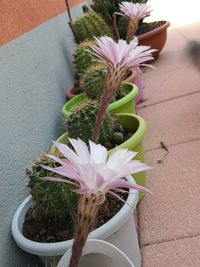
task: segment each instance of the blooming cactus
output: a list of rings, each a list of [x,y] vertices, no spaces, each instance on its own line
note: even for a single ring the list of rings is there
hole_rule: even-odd
[[[66,145],[58,142],[53,142],[66,159],[61,159],[53,155],[46,155],[57,162],[62,166],[53,168],[46,166],[42,166],[43,168],[69,178],[71,179],[66,179],[51,177],[44,178],[56,182],[71,183],[76,182],[74,184],[79,186],[74,191],[80,194],[85,194],[89,196],[92,194],[97,196],[96,200],[100,205],[105,199],[105,194],[113,189],[121,187],[137,189],[143,191],[148,191],[148,190],[138,185],[130,183],[122,178],[128,175],[150,169],[147,165],[136,160],[131,160],[137,153],[123,149],[119,149],[114,152],[107,158],[107,149],[103,146],[89,141],[89,150],[86,144],[81,139],[68,139],[74,148],[75,152]]]
[[[120,40],[116,42],[111,38],[106,36],[98,38],[95,38],[96,42],[96,45],[91,45],[90,47],[99,57],[102,61],[111,67],[113,67],[125,70],[131,70],[133,71],[139,68],[140,66],[145,65],[144,62],[148,61],[153,59],[152,52],[156,51],[154,50],[156,49],[150,49],[150,46],[140,46],[135,42],[133,42],[129,44],[124,40]]]
[[[150,8],[151,7],[146,4],[135,3],[129,2],[122,2],[119,6],[119,8],[122,13],[118,13],[121,15],[129,17],[129,19],[134,19],[139,20],[145,18],[147,16],[149,16],[152,10],[149,10]]]
[[[149,6],[146,4],[135,3],[127,2],[122,2],[119,6],[120,11],[121,11],[120,15],[128,17],[129,21],[128,26],[126,39],[128,43],[131,41],[133,36],[137,30],[139,21],[147,16],[149,16],[152,10],[150,10],[150,6]]]
[[[115,151],[108,157],[107,154],[107,149],[103,146],[89,141],[89,149],[83,141],[79,139],[69,139],[70,143],[74,147],[74,151],[66,145],[58,142],[54,142],[57,148],[66,159],[61,159],[53,155],[46,155],[57,162],[62,166],[54,168],[43,166],[43,168],[67,177],[66,179],[51,177],[46,177],[45,179],[56,182],[71,183],[78,187],[73,190],[81,195],[80,196],[78,207],[77,220],[71,259],[70,262],[69,267],[78,267],[83,248],[89,233],[94,225],[99,206],[105,200],[105,196],[108,192],[116,196],[118,195],[111,191],[120,187],[137,189],[143,191],[149,191],[143,187],[136,184],[133,184],[122,178],[130,174],[151,169],[147,165],[136,160],[131,159],[137,154],[126,149],[119,149]]]
[[[92,140],[94,141],[98,140],[98,137],[102,120],[107,108],[109,103],[116,93],[117,89],[123,80],[126,79],[127,75],[131,70],[136,76],[141,65],[145,65],[144,62],[148,61],[153,59],[152,53],[156,49],[152,49],[148,46],[139,46],[134,42],[128,43],[124,40],[120,40],[116,42],[110,37],[105,36],[100,38],[95,38],[97,45],[92,45],[89,47],[94,51],[95,55],[99,57],[102,62],[106,64],[108,69],[106,81],[104,87],[103,94],[100,102],[100,106],[96,121],[95,128],[93,133]]]

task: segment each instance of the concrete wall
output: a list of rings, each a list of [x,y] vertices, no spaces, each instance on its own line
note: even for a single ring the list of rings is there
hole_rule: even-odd
[[[0,267],[27,267],[28,263],[32,265],[38,261],[33,257],[21,251],[15,244],[11,237],[10,226],[13,214],[18,206],[28,193],[26,187],[25,168],[31,166],[34,159],[51,144],[51,140],[56,138],[62,131],[62,122],[60,110],[65,101],[65,93],[67,88],[71,85],[73,78],[73,74],[71,60],[71,53],[74,46],[72,35],[66,22],[67,14],[63,13],[39,25],[30,31],[3,45],[0,50],[0,140],[0,248]],[[81,13],[81,5],[72,8],[72,13],[74,17]]]

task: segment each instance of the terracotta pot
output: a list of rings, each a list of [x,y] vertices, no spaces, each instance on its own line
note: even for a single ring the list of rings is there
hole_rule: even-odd
[[[70,100],[76,96],[80,94],[81,93],[76,91],[76,87],[73,85],[77,82],[74,82],[72,86],[66,91],[66,97],[69,101]]]
[[[153,55],[155,59],[157,59],[165,44],[167,37],[167,28],[169,27],[170,23],[167,21],[165,21],[165,23],[159,27],[153,30],[143,34],[139,35],[138,38],[139,45],[145,45],[150,46],[155,49],[158,49],[158,51],[154,52]]]

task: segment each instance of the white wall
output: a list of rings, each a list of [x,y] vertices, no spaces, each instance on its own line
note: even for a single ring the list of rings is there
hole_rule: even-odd
[[[65,101],[65,93],[67,88],[72,84],[73,74],[71,60],[71,53],[74,46],[73,39],[67,23],[67,16],[66,13],[53,18],[29,32],[1,47],[0,52],[0,267],[26,267],[30,264],[36,263],[36,259],[24,253],[16,247],[10,233],[10,225],[13,214],[20,203],[28,193],[25,184],[27,181],[24,170],[32,165],[34,159],[51,144],[51,140],[56,138],[62,131],[62,122],[60,110]],[[81,5],[72,9],[72,14],[75,16],[80,13]]]

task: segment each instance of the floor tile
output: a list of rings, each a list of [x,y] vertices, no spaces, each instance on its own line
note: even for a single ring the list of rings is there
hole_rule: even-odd
[[[170,52],[166,52],[163,50],[160,55],[160,56],[157,61],[153,62],[152,65],[155,69],[150,68],[146,67],[142,69],[144,73],[144,76],[147,78],[154,76],[157,76],[163,73],[187,68],[188,64],[189,63],[185,61],[185,57],[184,56],[185,54],[182,48],[179,50]]]
[[[170,29],[168,29],[167,38],[166,43],[164,47],[163,52],[165,52],[165,53],[174,51],[179,50],[185,47],[185,45],[187,41],[186,37],[179,31],[175,28],[170,27],[172,28]]]
[[[138,108],[145,106],[151,105],[163,101],[188,94],[193,92],[200,91],[200,74],[188,60],[187,67],[185,62],[185,68],[180,70],[178,69],[170,72],[162,73],[158,76],[157,75],[150,77],[143,76],[144,94],[144,98],[146,101],[138,105]]]
[[[164,141],[167,145],[175,144],[192,140],[200,138],[200,92],[186,96],[182,97],[158,104],[146,107],[138,110],[139,115],[140,115],[146,120],[148,127],[148,132],[146,137],[144,141],[144,147],[146,151],[148,151],[159,147],[160,141]]]
[[[157,161],[162,159],[166,153],[164,149],[155,150],[146,153],[146,163],[155,168],[148,173],[148,179],[146,187],[152,191],[155,195],[146,194],[144,200],[139,204],[138,211],[138,220],[141,245],[147,245],[196,235],[200,235],[200,175],[199,168],[200,146],[200,140],[174,146],[168,147],[169,153],[161,164]]]
[[[194,23],[180,27],[177,27],[176,30],[184,36],[185,36],[187,40],[194,39],[196,39],[200,41],[200,14],[199,17],[199,22]]]
[[[145,247],[142,248],[143,267],[162,267],[160,266],[167,267],[199,267],[200,265],[200,237],[195,237],[191,238],[187,238],[180,240],[176,240],[169,242],[158,244],[153,245]]]

